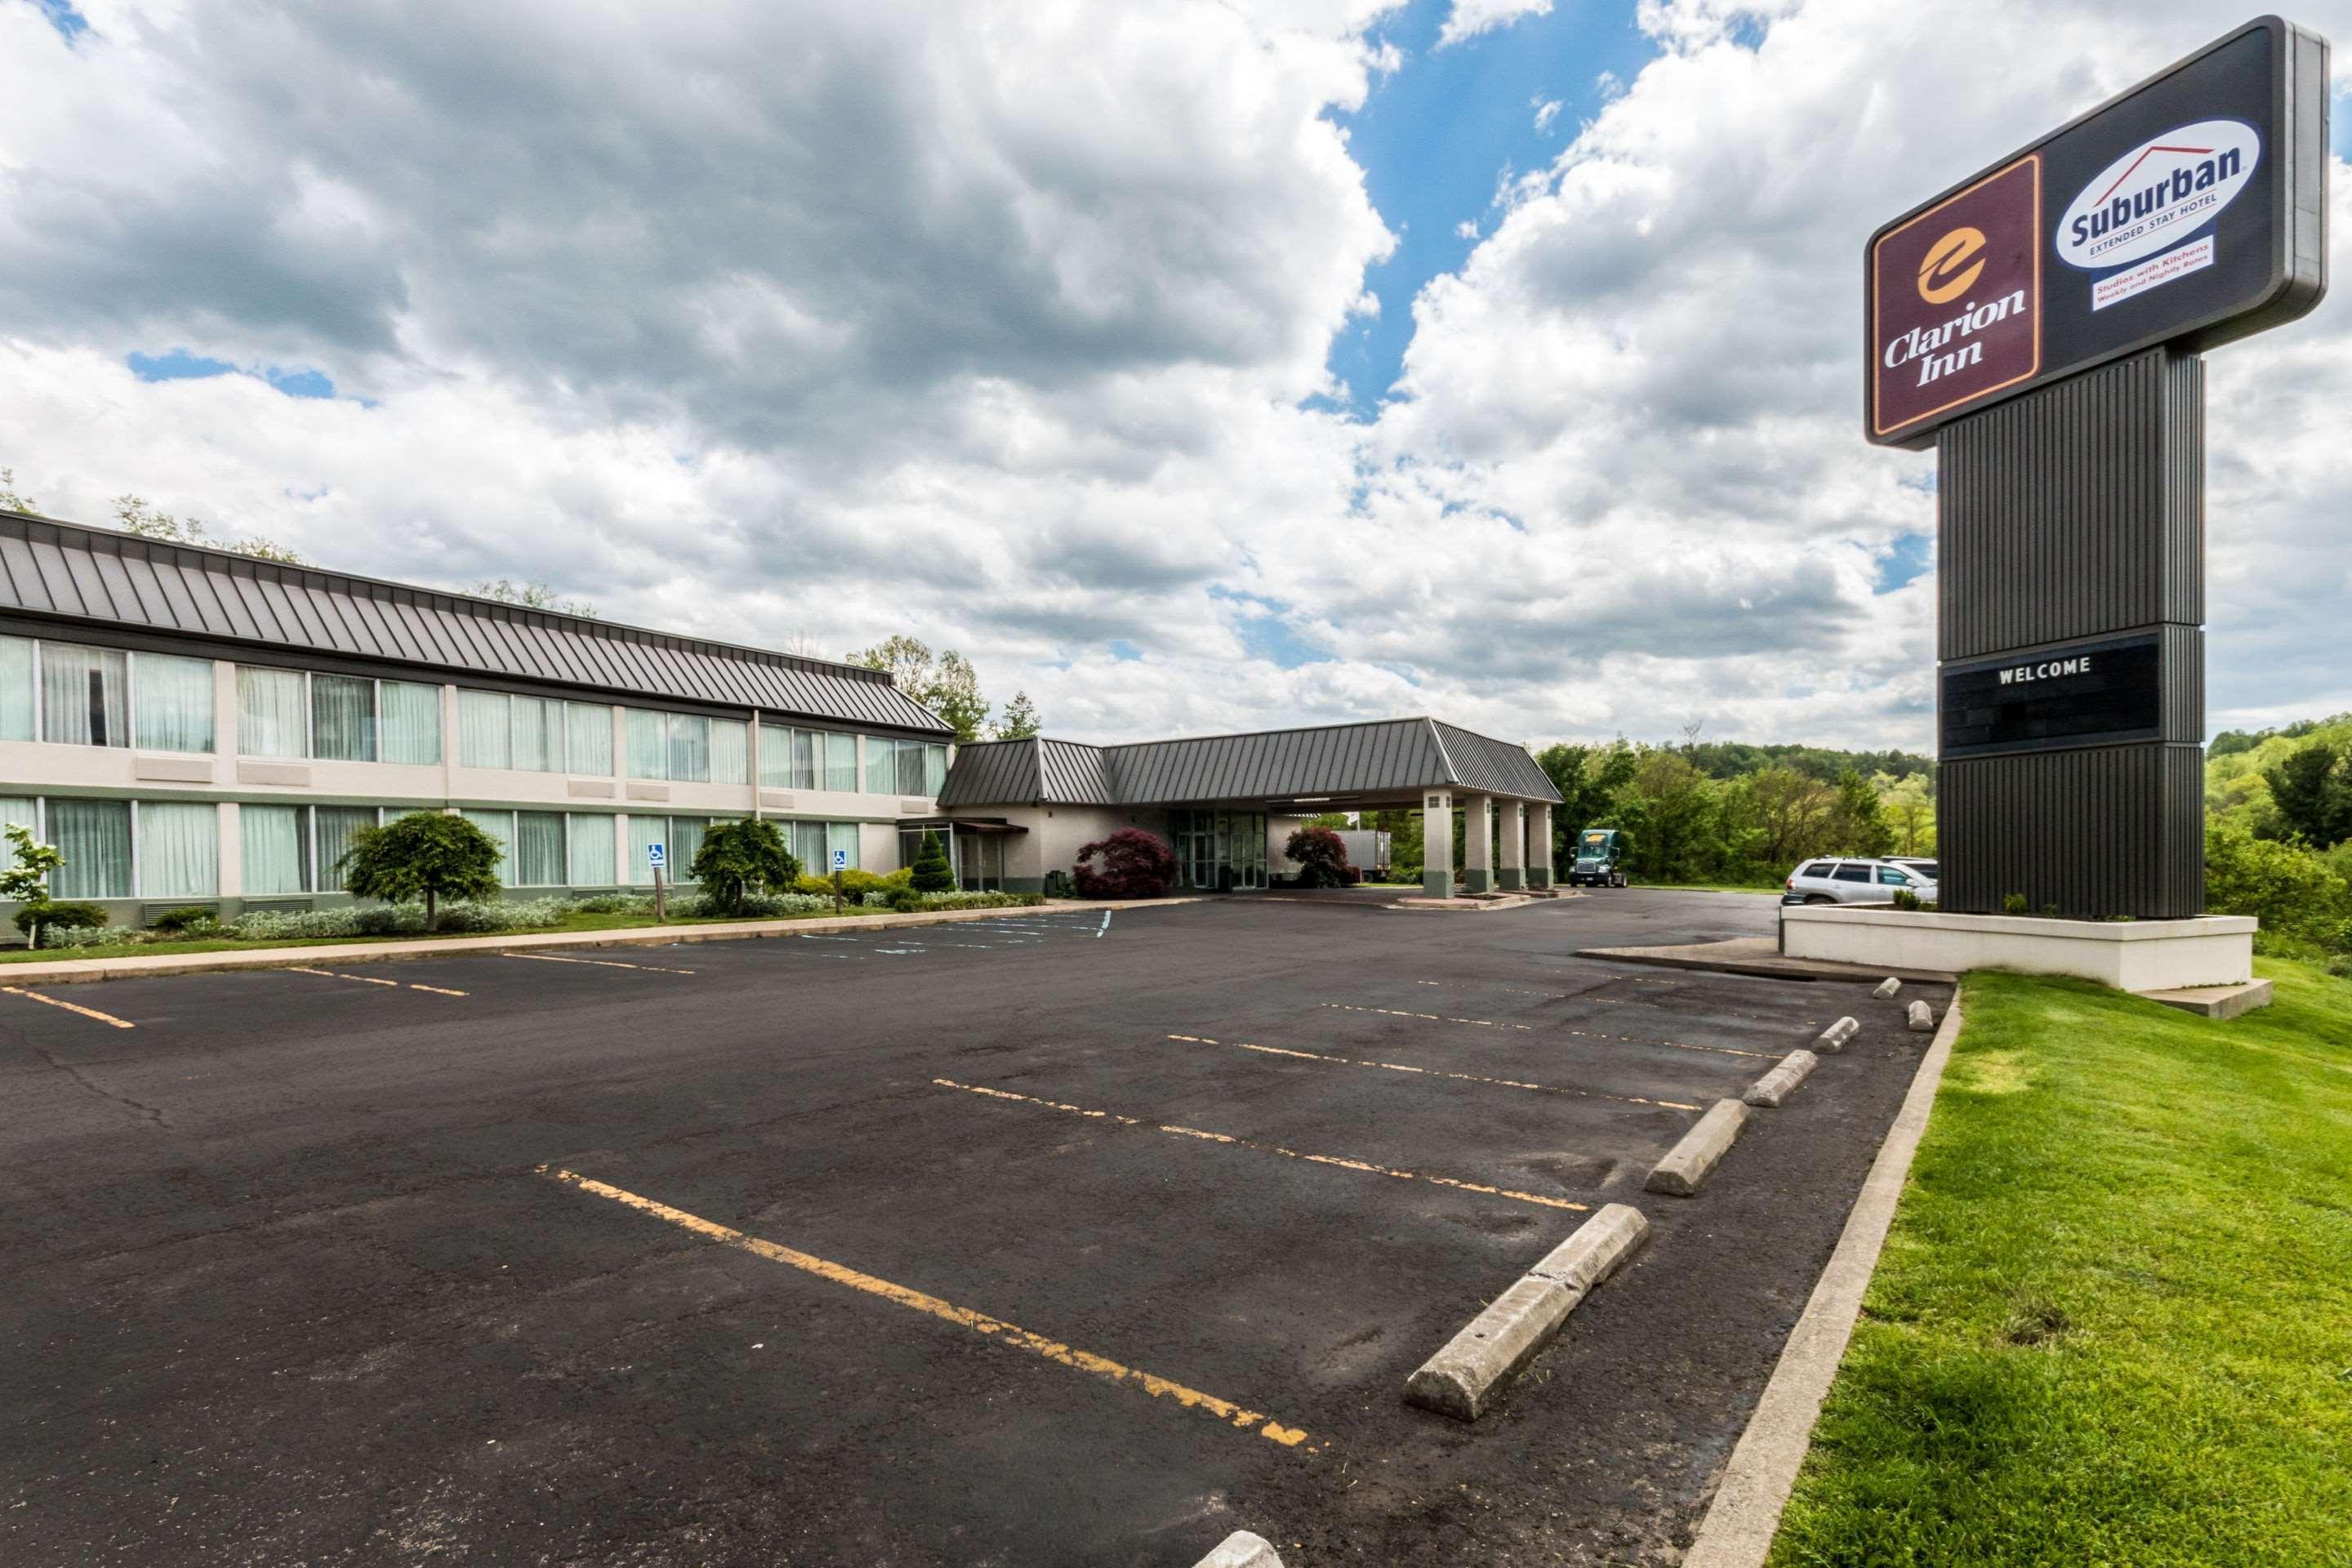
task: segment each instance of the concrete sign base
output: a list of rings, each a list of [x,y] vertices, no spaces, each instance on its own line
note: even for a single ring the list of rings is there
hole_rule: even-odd
[[[1979,968],[2076,976],[2135,994],[2243,984],[2252,980],[2252,939],[2259,922],[2248,916],[2205,916],[2178,920],[2109,921],[1903,911],[1883,907],[1793,906],[1783,910],[1784,951],[1789,958],[1832,961],[1887,969],[1923,969],[1959,973]]]

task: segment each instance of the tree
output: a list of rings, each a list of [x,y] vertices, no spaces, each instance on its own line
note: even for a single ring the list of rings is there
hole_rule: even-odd
[[[596,618],[597,611],[590,602],[563,596],[549,584],[536,582],[518,584],[505,578],[475,582],[467,591],[473,595],[509,605],[586,618]]]
[[[17,491],[15,487],[16,481],[12,468],[0,467],[0,507],[26,514],[38,515],[37,503],[30,498]]]
[[[2323,741],[2296,748],[2263,773],[2281,827],[2322,850],[2352,837],[2352,757]]]
[[[929,687],[934,663],[930,648],[919,639],[902,634],[892,636],[874,647],[849,654],[849,663],[889,673],[895,685],[919,702]]]
[[[20,905],[14,919],[32,947],[39,947],[38,927],[53,903],[47,887],[47,875],[64,865],[64,856],[53,846],[37,843],[25,825],[8,824],[5,835],[11,847],[13,863],[0,873],[0,901],[15,901]]]
[[[499,892],[498,868],[505,852],[498,840],[462,816],[430,811],[412,811],[382,826],[359,828],[339,866],[346,891],[391,902],[425,901],[427,931],[437,930],[439,901],[445,898],[490,898]]]
[[[1562,840],[1589,826],[1623,826],[1615,819],[1620,799],[1633,775],[1638,760],[1636,752],[1621,740],[1605,744],[1587,745],[1554,744],[1537,754],[1537,760],[1561,795],[1563,803],[1553,812],[1553,837],[1549,863],[1557,870]]]
[[[1899,850],[1907,857],[1934,854],[1937,841],[1936,812],[1932,784],[1925,774],[1912,774],[1898,778],[1885,772],[1873,775],[1872,785],[1878,795],[1885,816],[1896,835]]]
[[[1848,768],[1837,780],[1835,802],[1831,815],[1831,849],[1849,856],[1874,858],[1891,853],[1896,837],[1883,812],[1876,791],[1858,772]]]
[[[922,701],[953,730],[959,743],[969,743],[979,740],[990,709],[980,689],[976,670],[960,653],[950,649],[941,656],[938,668]]]
[[[1117,830],[1104,839],[1083,845],[1074,869],[1073,882],[1080,896],[1091,898],[1150,898],[1163,895],[1176,882],[1179,863],[1167,841],[1143,829],[1130,826]],[[1094,863],[1099,858],[1099,869]]]
[[[1309,825],[1295,830],[1285,842],[1285,855],[1300,867],[1296,878],[1299,886],[1309,888],[1353,886],[1361,880],[1361,872],[1349,859],[1344,841],[1330,827]]]
[[[136,494],[127,493],[115,499],[115,518],[123,531],[135,536],[168,542],[215,549],[285,564],[305,564],[304,558],[289,548],[258,537],[238,539],[214,536],[206,524],[193,517],[184,521],[155,509]]]
[[[773,821],[744,819],[711,824],[689,868],[706,899],[718,911],[734,916],[742,913],[750,898],[759,892],[790,890],[802,870]]]
[[[955,884],[953,870],[936,833],[926,830],[912,868],[911,886],[917,892],[929,893],[953,890]]]
[[[2298,844],[2255,838],[2242,825],[2223,823],[2209,826],[2206,837],[2206,884],[2208,910],[2216,914],[2255,915],[2269,934],[2332,945],[2343,942],[2352,923],[2352,890],[2329,859]]]
[[[1642,752],[1617,814],[1617,825],[1631,831],[1637,868],[1645,878],[1658,881],[1696,880],[1712,868],[1717,858],[1714,835],[1719,823],[1715,784],[1677,751],[1651,750]]]
[[[1025,690],[1017,690],[1014,696],[1006,705],[993,727],[993,738],[1000,742],[1033,738],[1040,733],[1041,720],[1036,708]]]

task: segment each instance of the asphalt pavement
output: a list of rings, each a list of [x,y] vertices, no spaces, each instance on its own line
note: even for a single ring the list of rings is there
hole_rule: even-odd
[[[1128,912],[1010,910],[1003,921],[913,931],[139,980],[0,996],[0,1247],[12,1285],[0,1302],[0,1562],[47,1563],[1190,1564],[1234,1528],[1274,1540],[1289,1563],[1675,1563],[1764,1383],[1925,1046],[1887,1003],[1861,987],[1664,971],[1572,958],[1574,949],[1769,932],[1769,899],[1634,890],[1447,915],[1240,899]],[[1405,1375],[1594,1209],[1614,1200],[1643,1208],[1654,1238],[1475,1426],[1404,1405]],[[1864,1026],[1781,1110],[1761,1112],[1697,1198],[1643,1194],[1646,1170],[1696,1117],[1846,1012]]]

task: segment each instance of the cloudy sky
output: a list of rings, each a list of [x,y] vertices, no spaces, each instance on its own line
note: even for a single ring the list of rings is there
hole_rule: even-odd
[[[2242,10],[2176,0],[1409,0],[712,1],[685,7],[611,0],[0,0],[0,462],[48,513],[102,521],[121,491],[361,573],[454,584],[495,575],[545,580],[621,620],[836,656],[899,629],[973,657],[994,700],[1025,686],[1057,734],[1101,740],[1426,711],[1512,739],[1710,737],[1931,745],[1933,458],[1870,449],[1858,436],[1859,247],[1874,224],[2244,19]],[[2307,319],[2210,361],[2212,727],[2352,709],[2352,287]],[[2352,107],[2337,97],[2336,276],[2352,260]],[[2296,12],[2352,62],[2352,0],[2315,0]]]

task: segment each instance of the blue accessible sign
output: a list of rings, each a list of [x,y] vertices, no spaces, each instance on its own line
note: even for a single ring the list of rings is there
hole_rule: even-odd
[[[656,868],[663,868],[666,865],[666,846],[657,843],[646,846],[646,852],[649,866]]]

